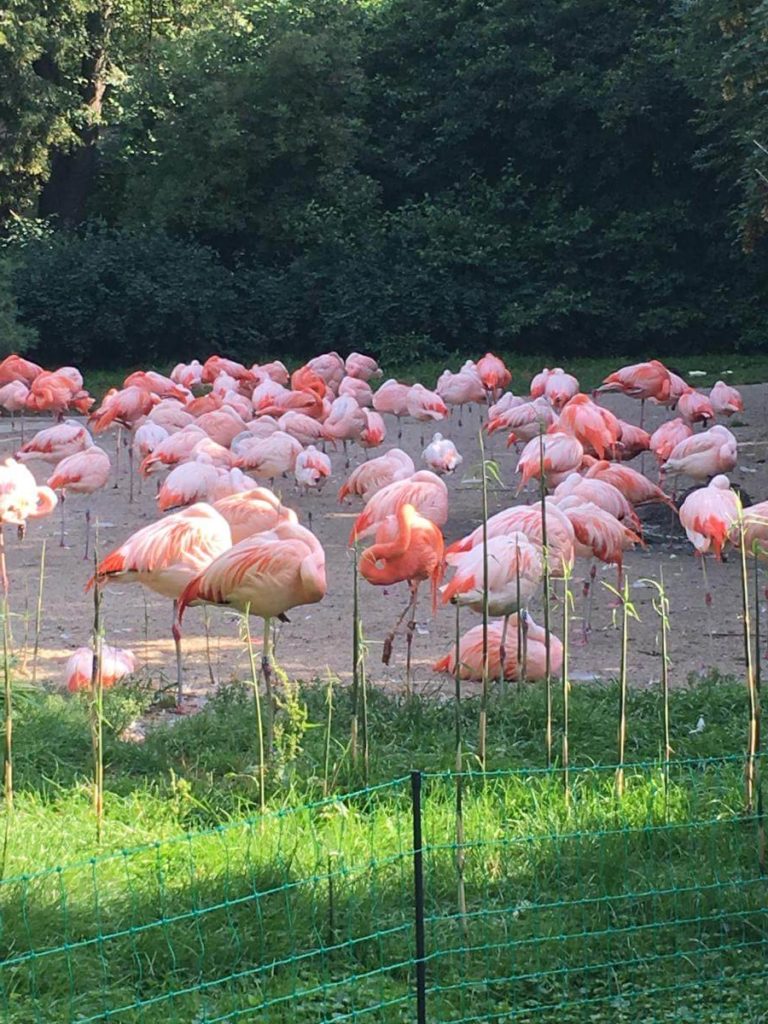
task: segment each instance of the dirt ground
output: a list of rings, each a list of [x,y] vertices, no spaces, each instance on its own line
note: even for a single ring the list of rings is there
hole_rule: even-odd
[[[714,666],[725,672],[742,672],[744,661],[740,614],[740,568],[736,557],[708,567],[713,597],[710,632],[699,563],[681,532],[672,529],[670,512],[653,506],[640,512],[646,524],[647,549],[629,553],[625,561],[639,622],[632,622],[629,652],[630,674],[635,685],[650,685],[659,678],[658,620],[651,603],[653,592],[639,581],[663,571],[669,594],[673,635],[670,642],[673,678],[679,683]],[[67,548],[59,547],[59,516],[32,522],[22,543],[13,528],[6,528],[15,650],[21,653],[29,671],[41,545],[47,539],[47,561],[38,681],[61,686],[65,661],[73,648],[89,643],[93,598],[83,590],[92,566],[83,560],[85,498],[74,496],[67,500]],[[293,610],[277,639],[277,659],[290,675],[302,678],[350,677],[352,637],[352,564],[345,542],[359,505],[340,507],[335,496],[346,474],[343,452],[332,453],[334,473],[324,492],[300,499],[291,481],[282,481],[282,498],[315,530],[327,553],[328,595],[321,604]],[[174,679],[170,603],[134,584],[107,586],[103,606],[107,642],[132,649],[154,679]],[[746,412],[731,426],[740,443],[740,464],[731,477],[755,502],[768,496],[768,384],[742,387]],[[479,524],[481,501],[477,481],[479,465],[478,410],[473,410],[459,428],[456,416],[438,427],[453,439],[465,459],[458,473],[447,480],[450,496],[450,517],[444,532],[449,543]],[[402,686],[406,644],[398,639],[390,668],[381,665],[381,642],[406,603],[406,584],[387,589],[375,588],[361,580],[361,605],[369,652],[368,669],[372,684]],[[127,460],[123,454],[117,483],[92,498],[93,521],[98,523],[100,549],[105,553],[155,517],[155,481],[145,482],[133,505],[127,502]],[[571,672],[573,680],[608,679],[618,672],[619,640],[609,591],[596,588],[589,643],[571,649]],[[454,609],[441,607],[432,619],[426,594],[420,606],[414,648],[415,686],[433,693],[453,685],[430,667],[453,643]],[[247,661],[236,615],[212,608],[210,651],[214,678],[223,682],[246,675]],[[211,687],[201,609],[191,609],[185,621],[184,656],[186,679],[194,701],[200,701]],[[534,496],[514,497],[516,453],[505,448],[505,435],[495,435],[487,445],[488,457],[498,460],[506,490],[495,487],[490,495],[490,512]],[[416,460],[433,431],[408,422],[400,443]],[[628,421],[639,423],[640,403],[620,396],[604,396],[603,403]],[[579,634],[583,607],[581,591],[587,564],[579,561],[572,584],[575,597],[572,632]],[[0,435],[3,458],[17,449],[20,435],[5,420]],[[646,406],[646,428],[653,428],[668,416],[666,410]],[[43,483],[51,468],[37,461],[29,466]],[[597,577],[615,584],[615,569],[600,566]],[[553,612],[555,633],[562,633],[562,603]],[[397,427],[391,422],[384,448],[397,444]],[[655,459],[645,455],[645,471],[655,480]],[[111,433],[100,441],[114,457],[115,439]],[[471,611],[464,611],[464,629],[480,621]],[[49,420],[27,422],[27,434],[49,424]],[[532,616],[541,623],[541,608],[533,605]],[[261,623],[253,621],[253,634],[261,634]],[[362,457],[353,451],[352,466]]]

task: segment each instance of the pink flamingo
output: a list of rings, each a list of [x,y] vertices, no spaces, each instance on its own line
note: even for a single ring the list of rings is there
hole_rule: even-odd
[[[558,415],[547,400],[542,397],[529,402],[523,402],[494,415],[489,417],[487,431],[489,435],[501,429],[511,430],[506,446],[520,442],[526,443],[537,437],[541,432],[556,424],[558,420]]]
[[[681,475],[686,475],[697,481],[703,481],[715,476],[729,472],[735,468],[738,455],[738,445],[735,437],[726,427],[715,425],[707,430],[679,442],[672,450],[668,458],[660,470],[660,483],[670,477],[676,478]]]
[[[445,483],[436,475],[428,471],[419,471],[407,478],[393,482],[375,493],[368,499],[365,507],[355,521],[350,536],[349,543],[353,544],[358,538],[362,538],[373,532],[387,517],[396,515],[399,508],[406,504],[411,504],[419,515],[442,527],[448,519],[448,493]]]
[[[700,422],[706,426],[715,416],[713,407],[707,397],[691,389],[681,396],[677,405],[677,410],[681,418],[691,427]]]
[[[361,408],[371,408],[373,401],[373,392],[369,384],[364,380],[347,376],[341,382],[338,392],[339,397],[345,396],[352,397]]]
[[[554,409],[558,411],[579,393],[579,380],[574,376],[567,373],[561,368],[555,368],[547,374],[544,384],[544,397],[550,402]]]
[[[330,412],[324,423],[324,431],[327,439],[342,442],[346,458],[346,466],[350,465],[346,447],[350,441],[359,441],[363,432],[367,427],[367,420],[364,412],[353,398],[349,396],[340,396],[333,401]]]
[[[13,381],[21,381],[29,387],[38,375],[44,372],[42,367],[16,354],[12,354],[0,361],[0,386]]]
[[[386,438],[386,427],[382,416],[377,412],[371,409],[363,409],[366,425],[360,436],[360,444],[366,450],[380,446]]]
[[[7,603],[9,588],[6,565],[3,527],[7,524],[17,526],[20,536],[24,533],[28,519],[41,517],[51,514],[57,503],[56,494],[47,486],[38,486],[31,472],[24,465],[8,456],[0,465],[0,579],[2,583],[4,597]]]
[[[176,384],[189,390],[200,386],[202,382],[202,364],[194,358],[189,364],[179,363],[175,366],[170,375],[170,379]]]
[[[476,371],[487,394],[495,401],[500,393],[511,383],[512,374],[500,358],[491,353],[486,353],[476,364]]]
[[[354,352],[352,352],[347,358],[344,365],[345,371],[348,377],[359,379],[366,382],[382,376],[382,371],[376,361],[371,357]]]
[[[302,450],[301,444],[289,434],[279,430],[272,433],[266,438],[242,438],[236,449],[236,464],[238,468],[250,470],[259,478],[273,480],[278,477],[294,472],[297,458]]]
[[[612,413],[596,404],[587,395],[579,394],[569,400],[561,409],[557,426],[557,430],[570,434],[579,440],[586,451],[594,454],[600,459],[604,458],[606,451],[612,454],[616,451],[622,432],[619,420]]]
[[[176,619],[177,602],[189,582],[218,556],[231,547],[231,533],[226,520],[212,507],[203,503],[198,503],[142,528],[102,560],[95,575],[87,585],[88,590],[96,582],[101,584],[113,581],[136,581],[154,592],[172,600],[174,608],[173,633],[176,655],[177,683],[177,700],[180,705],[183,695],[183,681],[181,636]]]
[[[15,457],[21,462],[25,462],[39,459],[54,465],[67,456],[80,452],[93,445],[93,439],[86,428],[75,420],[68,420],[37,432],[30,441],[23,445]]]
[[[554,486],[572,472],[581,466],[584,455],[584,450],[580,440],[559,430],[533,439],[526,444],[517,463],[516,472],[521,473],[521,481],[517,489],[518,495],[531,479],[541,479],[542,469],[547,486]]]
[[[286,621],[286,613],[293,607],[320,602],[326,593],[325,552],[314,534],[297,523],[283,521],[272,530],[249,537],[225,551],[207,565],[185,587],[178,604],[178,620],[179,626],[188,605],[203,603],[232,607],[242,613],[261,617],[264,621],[264,639],[262,665],[267,687],[271,689],[270,621],[276,617]]]
[[[274,529],[280,522],[298,522],[295,512],[282,504],[277,496],[266,487],[258,487],[247,491],[236,492],[214,502],[214,508],[223,516],[230,526],[233,544],[259,533]]]
[[[646,400],[651,399],[661,404],[669,403],[672,385],[669,370],[657,359],[624,367],[606,377],[597,392],[619,392],[641,400],[640,428],[644,427],[644,409]]]
[[[542,680],[546,677],[547,663],[547,639],[545,630],[536,624],[529,614],[524,613],[526,640],[524,673],[520,671],[522,658],[515,639],[513,646],[502,649],[503,624],[498,622],[489,623],[487,633],[489,673],[492,678],[498,677],[503,669],[504,678],[511,680],[525,678],[532,681]],[[461,637],[459,645],[459,675],[462,680],[481,681],[484,673],[483,656],[483,625],[477,625],[469,630]],[[550,661],[550,673],[559,673],[562,667],[563,645],[559,638],[550,632],[549,637]],[[435,671],[455,675],[455,645],[447,654],[433,665]],[[512,615],[509,620],[512,636],[516,638],[518,634],[518,615]]]
[[[341,503],[349,494],[367,499],[390,484],[414,476],[415,467],[410,455],[398,448],[394,448],[379,457],[363,463],[354,470],[339,491],[338,499]]]
[[[410,387],[393,379],[389,379],[382,384],[374,394],[373,401],[373,409],[381,414],[389,414],[395,416],[398,422],[398,440],[402,439],[402,426],[401,421],[402,417],[408,414],[407,400],[410,392]]]
[[[56,467],[46,484],[53,490],[58,492],[61,511],[61,529],[60,546],[65,547],[65,524],[64,519],[65,497],[68,492],[79,494],[91,495],[105,486],[109,477],[111,466],[109,455],[102,449],[96,445],[64,458]],[[88,559],[91,517],[90,503],[87,503],[85,513],[86,530],[85,535],[85,548],[84,559]]]
[[[0,407],[11,414],[13,428],[15,424],[15,414],[20,413],[21,442],[24,443],[24,412],[26,408],[26,401],[29,391],[28,387],[23,381],[15,380],[0,386]]]
[[[660,464],[666,461],[677,444],[693,435],[693,429],[679,417],[665,422],[651,435],[649,447]]]
[[[440,475],[453,474],[463,460],[454,443],[450,440],[444,438],[439,432],[434,434],[431,442],[426,447],[422,453],[422,458],[430,470]]]
[[[729,417],[737,413],[743,412],[744,406],[742,396],[737,389],[727,385],[722,380],[718,380],[711,390],[709,397],[710,403],[715,414]]]
[[[99,668],[102,684],[106,689],[135,672],[137,667],[137,658],[130,650],[113,647],[105,643],[101,645]],[[73,652],[66,663],[64,675],[68,691],[73,692],[91,689],[94,653],[91,647],[80,647]]]
[[[462,369],[456,374],[446,369],[437,381],[436,392],[448,407],[459,407],[458,425],[462,427],[462,414],[464,406],[474,403],[479,405],[486,401],[487,393],[482,381],[474,366],[470,369]]]

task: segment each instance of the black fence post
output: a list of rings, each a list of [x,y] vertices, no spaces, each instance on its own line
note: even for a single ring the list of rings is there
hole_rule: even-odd
[[[426,987],[425,932],[422,820],[421,801],[421,785],[422,779],[420,771],[411,771],[411,781],[413,836],[414,909],[415,913],[416,968],[417,1024],[426,1024]]]

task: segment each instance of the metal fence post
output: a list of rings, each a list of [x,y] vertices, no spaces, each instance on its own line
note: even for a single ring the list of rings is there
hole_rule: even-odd
[[[421,788],[422,777],[420,771],[411,771],[411,781],[413,838],[414,909],[415,913],[417,1018],[417,1024],[426,1024],[426,982],[424,893]]]

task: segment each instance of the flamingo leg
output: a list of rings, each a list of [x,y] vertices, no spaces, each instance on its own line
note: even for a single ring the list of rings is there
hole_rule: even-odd
[[[89,505],[85,511],[85,547],[84,560],[87,560],[89,556],[90,532],[91,528],[91,513]]]
[[[274,711],[272,681],[271,638],[271,618],[265,617],[264,624],[262,659],[262,670],[264,678],[268,709],[267,728],[267,750],[271,752],[273,744],[273,725]]]
[[[392,647],[395,637],[402,623],[411,609],[413,601],[413,589],[410,583],[411,590],[411,598],[403,611],[398,618],[394,626],[385,639],[383,646],[382,663],[388,666],[391,658]]]
[[[133,447],[131,443],[129,443],[127,452],[128,456],[129,470],[129,503],[133,503],[134,499],[134,460]]]
[[[9,582],[7,574],[5,549],[4,530],[2,524],[0,524],[0,579],[2,583],[3,596],[7,607],[7,603],[9,595]]]
[[[500,664],[499,665],[499,683],[503,690],[506,678],[505,664],[506,660],[506,641],[509,622],[509,614],[504,616],[499,651]],[[519,668],[518,675],[519,677]]]
[[[122,445],[122,428],[118,425],[115,446],[115,478],[114,489],[117,489],[119,485],[120,459],[120,453]]]
[[[705,594],[705,603],[707,619],[707,626],[709,637],[709,664],[711,668],[714,664],[713,641],[712,606],[713,600],[709,584],[706,563],[706,555],[701,555],[702,572]]]
[[[65,492],[62,490],[60,497],[60,547],[62,548],[66,547],[65,540]]]
[[[183,699],[183,673],[181,643],[181,630],[178,621],[177,608],[178,610],[178,601],[174,598],[173,605],[173,620],[172,633],[175,646],[176,664],[177,686],[177,707],[181,706]]]
[[[412,680],[411,663],[413,636],[415,628],[415,617],[419,583],[414,584],[409,584],[411,591],[411,600],[409,604],[411,611],[411,616],[407,624],[406,641],[406,691],[409,696],[412,694]]]

